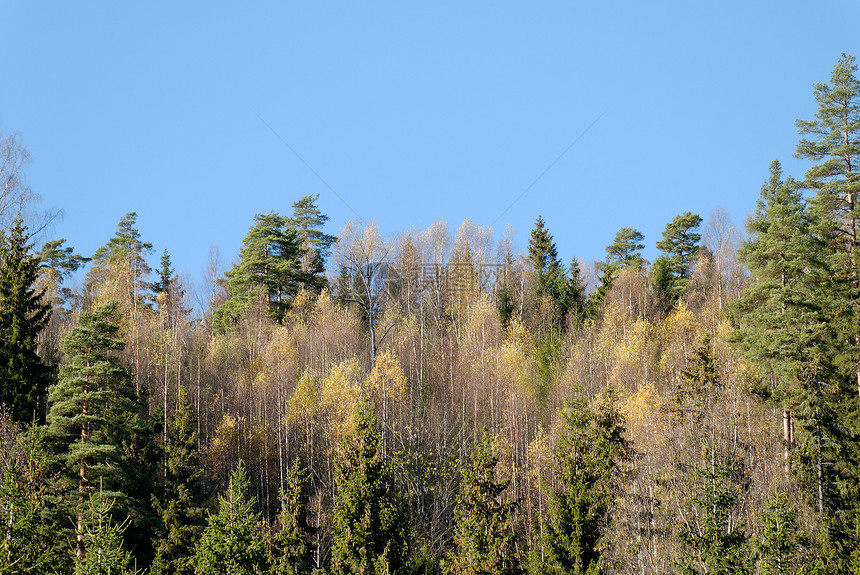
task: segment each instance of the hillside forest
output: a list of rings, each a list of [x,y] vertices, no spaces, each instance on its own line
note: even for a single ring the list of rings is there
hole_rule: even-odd
[[[784,173],[778,160],[764,167],[755,210],[739,230],[720,207],[704,218],[681,207],[656,243],[659,257],[646,261],[644,234],[631,226],[618,230],[603,260],[592,266],[557,250],[550,228],[537,216],[525,252],[514,251],[511,231],[501,234],[467,220],[455,229],[444,222],[385,236],[373,221],[349,222],[333,237],[314,194],[294,198],[292,212],[255,215],[234,264],[225,267],[214,249],[201,282],[175,272],[168,250],[156,254],[130,211],[96,253],[81,255],[62,238],[50,239],[50,215],[40,211],[23,177],[29,156],[18,134],[0,137],[0,524],[3,530],[0,569],[3,574],[557,574],[860,574],[860,250],[858,240],[860,175],[860,84],[854,57],[842,54],[826,83],[814,84],[815,117],[797,121],[797,154],[810,168],[797,178]]]

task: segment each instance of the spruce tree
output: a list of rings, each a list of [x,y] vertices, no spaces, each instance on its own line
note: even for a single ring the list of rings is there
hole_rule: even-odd
[[[117,500],[117,514],[129,516],[136,524],[133,535],[145,535],[144,522],[150,518],[147,502],[148,494],[140,492],[141,478],[146,473],[130,455],[141,448],[139,443],[149,436],[141,418],[143,407],[135,393],[128,374],[117,356],[126,343],[116,338],[118,328],[115,316],[116,304],[107,304],[90,313],[81,313],[77,327],[71,330],[60,345],[66,359],[61,367],[58,380],[49,390],[50,409],[47,419],[47,434],[54,447],[69,491],[66,502],[75,521],[76,552],[79,557],[85,554],[84,538],[85,516],[90,495],[98,484],[102,488],[100,495]]]
[[[762,529],[754,544],[757,554],[758,567],[760,575],[797,575],[817,572],[821,567],[808,548],[810,543],[808,536],[802,531],[797,518],[797,513],[784,494],[775,492],[760,515]]]
[[[51,313],[50,304],[44,300],[44,290],[39,290],[35,287],[39,272],[39,259],[31,253],[32,245],[28,244],[29,236],[21,219],[17,217],[11,229],[0,232],[0,401],[8,407],[15,422],[43,421],[45,396],[51,374],[50,369],[43,364],[37,352],[37,337],[49,321]]]
[[[161,519],[161,528],[156,534],[154,545],[156,556],[153,572],[157,571],[180,575],[192,575],[194,567],[194,548],[202,534],[206,523],[200,484],[202,469],[197,447],[198,438],[191,416],[191,410],[187,396],[183,391],[178,407],[169,415],[167,439],[164,449],[164,463],[159,492],[152,497],[153,508]]]
[[[173,269],[169,252],[165,248],[160,261],[161,267],[157,270],[158,280],[152,284],[152,290],[156,295],[168,292],[174,279],[174,274],[175,270]]]
[[[132,567],[134,560],[130,552],[124,549],[123,535],[129,524],[128,519],[118,524],[114,523],[111,513],[113,508],[113,502],[104,497],[102,493],[91,493],[86,516],[86,530],[83,536],[83,545],[86,551],[83,555],[76,555],[74,570],[74,575],[135,575],[141,572]]]
[[[589,408],[584,398],[578,396],[565,402],[565,408],[562,413],[563,429],[553,452],[554,482],[545,477],[543,484],[548,496],[548,511],[543,540],[540,544],[540,573],[567,574],[596,574],[601,572],[599,542],[604,530],[609,510],[619,488],[623,470],[632,455],[631,449],[623,436],[623,419],[617,407],[612,388],[605,391],[596,402],[593,410]],[[538,549],[533,549],[531,562],[536,564]]]
[[[332,536],[333,540],[331,572],[335,575],[376,575],[405,573],[407,566],[407,526],[400,513],[398,497],[392,482],[390,463],[382,452],[382,435],[376,428],[376,420],[365,400],[356,409],[352,433],[345,440],[336,470],[336,497],[332,513]]]
[[[513,525],[513,514],[517,506],[515,502],[503,500],[503,495],[509,484],[508,480],[496,481],[496,472],[499,456],[492,437],[485,428],[469,457],[469,461],[462,473],[462,481],[455,511],[454,548],[442,562],[442,572],[446,575],[498,575],[520,573],[520,567]]]
[[[563,267],[559,259],[557,249],[552,236],[546,227],[543,218],[539,216],[531,233],[528,249],[529,257],[536,280],[539,293],[548,293],[558,280],[559,274],[564,275]]]
[[[740,463],[722,452],[722,448],[716,444],[705,445],[703,461],[695,468],[693,481],[696,489],[691,501],[696,518],[679,531],[678,537],[684,548],[678,559],[679,571],[685,575],[702,575],[716,573],[731,575],[745,575],[751,571],[751,557],[750,548],[742,524],[733,523],[731,514],[740,499],[741,492],[739,486]]]
[[[569,276],[567,279],[565,300],[567,301],[568,312],[573,314],[578,320],[582,320],[585,314],[587,301],[586,284],[584,279],[577,258],[573,257],[569,267]]]
[[[58,489],[51,466],[51,455],[45,451],[42,440],[44,427],[31,425],[27,430],[19,433],[11,450],[5,453],[3,468],[0,472],[0,507],[4,535],[0,544],[0,574],[40,575],[50,572],[66,572],[71,570],[67,543],[57,536],[57,526],[66,523],[69,519],[64,515],[59,515],[53,503]],[[0,419],[8,416],[4,413],[0,413]]]
[[[204,533],[196,549],[195,560],[195,575],[258,575],[266,572],[265,557],[265,546],[261,533],[260,514],[254,511],[254,502],[248,498],[249,479],[242,463],[232,473],[226,493],[219,497],[217,514],[209,517]]]
[[[286,491],[280,491],[281,508],[277,517],[274,531],[269,539],[267,551],[271,575],[302,575],[311,573],[313,548],[310,539],[314,531],[307,521],[306,497],[304,490],[307,479],[307,472],[300,466],[297,458],[291,466],[286,479]]]

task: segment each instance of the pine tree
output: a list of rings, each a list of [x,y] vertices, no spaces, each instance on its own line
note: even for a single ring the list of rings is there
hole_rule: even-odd
[[[382,436],[376,428],[376,421],[367,403],[359,404],[355,414],[353,431],[345,441],[336,471],[337,494],[332,513],[332,535],[333,539],[331,572],[335,575],[382,574],[406,573],[407,559],[407,540],[406,525],[400,513],[398,498],[392,483],[390,465],[382,450]]]
[[[296,232],[287,226],[287,220],[276,213],[272,212],[268,214],[257,214],[254,218],[254,223],[243,241],[238,263],[227,273],[227,290],[231,298],[215,311],[215,324],[222,330],[235,323],[250,306],[259,293],[266,298],[271,318],[276,321],[282,320],[293,297],[298,291],[302,279],[298,261],[299,256]]]
[[[145,281],[149,276],[151,269],[146,260],[146,255],[152,252],[152,243],[140,241],[140,231],[136,228],[137,216],[136,212],[130,212],[121,218],[114,236],[103,246],[97,249],[92,258],[94,266],[88,273],[88,283],[90,288],[100,289],[105,283],[108,277],[120,278],[122,286],[123,307],[127,306],[127,312],[137,311],[139,307],[145,307],[151,285]]]
[[[232,473],[226,493],[219,497],[218,513],[209,517],[206,528],[196,550],[195,561],[197,575],[256,575],[265,572],[265,547],[261,533],[260,514],[254,511],[254,502],[248,498],[249,479],[242,463]]]
[[[475,447],[463,472],[457,506],[455,510],[454,548],[442,563],[442,572],[446,575],[493,575],[520,573],[519,559],[515,544],[513,517],[517,504],[511,501],[504,501],[502,497],[509,484],[508,480],[496,481],[496,468],[499,458],[493,439],[485,428]]]
[[[152,243],[140,241],[140,231],[136,228],[137,218],[137,212],[131,212],[124,215],[119,222],[115,235],[103,246],[97,249],[92,259],[98,265],[106,264],[121,259],[128,259],[133,260],[132,265],[143,273],[147,273],[151,271],[143,256],[153,250]]]
[[[669,261],[674,279],[672,287],[673,303],[679,299],[686,291],[698,250],[698,245],[701,235],[695,231],[700,225],[702,220],[698,215],[690,212],[686,212],[677,216],[667,225],[663,233],[663,239],[657,242],[656,247],[665,254]]]
[[[306,499],[304,489],[308,473],[300,466],[297,458],[293,463],[286,478],[287,490],[280,492],[281,508],[276,521],[276,529],[269,539],[267,551],[271,575],[303,575],[311,572],[313,549],[310,542],[314,529],[307,523],[306,508]]]
[[[66,242],[66,238],[62,238],[44,243],[38,254],[42,269],[51,270],[53,277],[64,279],[76,271],[82,266],[92,260],[74,252],[74,248],[70,246],[62,246]]]
[[[540,550],[541,573],[567,574],[600,574],[600,558],[599,543],[610,507],[620,486],[621,472],[633,454],[623,435],[623,419],[617,408],[613,392],[610,387],[597,401],[594,410],[590,410],[584,398],[578,397],[566,401],[562,414],[563,430],[554,450],[554,483],[544,478],[544,488],[548,493],[548,515]],[[536,562],[537,550],[532,550],[532,563]]]
[[[732,309],[737,327],[730,338],[754,365],[758,365],[769,383],[769,393],[785,408],[789,408],[791,400],[797,389],[796,373],[802,362],[811,358],[814,349],[822,350],[827,343],[826,331],[827,317],[823,312],[821,286],[823,282],[822,266],[823,252],[813,233],[814,217],[808,210],[799,187],[791,178],[783,180],[779,161],[771,163],[769,179],[763,185],[755,214],[747,222],[749,238],[740,249],[741,260],[750,270],[750,283]]]
[[[645,261],[641,254],[641,250],[644,249],[644,235],[639,231],[635,229],[627,227],[622,227],[616,234],[612,244],[606,247],[607,258],[606,264],[620,268],[630,267],[639,268],[644,268]]]
[[[293,204],[293,215],[285,222],[296,232],[299,253],[300,271],[306,276],[302,279],[305,285],[318,291],[325,286],[325,260],[329,256],[331,249],[337,238],[331,235],[326,234],[321,230],[329,219],[327,215],[321,213],[316,204],[320,194],[304,196]]]
[[[860,182],[860,82],[854,57],[843,53],[832,71],[829,84],[821,83],[814,84],[814,93],[818,109],[815,115],[816,119],[810,121],[796,120],[799,135],[804,136],[797,145],[796,157],[810,160],[815,163],[806,173],[806,184],[817,193],[811,202],[813,210],[823,225],[816,232],[828,242],[831,251],[828,264],[831,274],[828,289],[837,301],[836,311],[831,321],[844,334],[836,341],[845,340],[849,342],[845,368],[855,379],[855,393],[860,393],[860,310],[856,304],[860,296],[860,260],[858,230]]]
[[[47,419],[47,433],[54,446],[69,489],[67,501],[71,513],[76,519],[76,550],[79,557],[85,555],[84,534],[87,503],[95,485],[104,486],[103,496],[115,499],[118,503],[117,512],[129,516],[138,523],[133,532],[143,533],[143,521],[148,518],[147,495],[138,489],[144,471],[128,456],[139,448],[138,443],[147,437],[146,427],[141,420],[142,406],[135,393],[128,374],[116,356],[126,344],[116,338],[118,327],[115,322],[116,304],[107,304],[90,313],[81,313],[77,327],[71,330],[60,345],[66,360],[60,368],[59,379],[49,390],[50,409]]]
[[[20,422],[39,421],[43,420],[45,395],[51,374],[50,369],[43,364],[37,352],[37,337],[47,324],[51,314],[50,304],[44,300],[44,290],[37,290],[35,286],[38,278],[39,259],[31,253],[32,246],[28,243],[29,237],[21,219],[17,218],[8,233],[0,230],[0,401],[8,407],[14,420]]]

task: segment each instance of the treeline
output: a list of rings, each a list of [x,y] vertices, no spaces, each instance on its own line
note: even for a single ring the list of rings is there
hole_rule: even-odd
[[[511,237],[466,221],[454,232],[444,223],[387,237],[371,222],[349,222],[336,238],[323,232],[327,220],[312,195],[297,200],[290,215],[257,214],[235,263],[225,272],[214,250],[200,286],[176,274],[166,249],[152,271],[153,245],[140,237],[135,212],[122,217],[114,236],[90,257],[82,257],[60,239],[33,246],[32,194],[22,181],[27,154],[16,136],[2,139],[0,215],[0,455],[3,465],[0,499],[4,532],[0,573],[446,573],[855,573],[860,571],[860,443],[860,324],[857,234],[860,146],[860,90],[853,56],[841,56],[828,83],[815,84],[816,119],[798,122],[797,155],[813,165],[801,181],[783,175],[778,161],[772,164],[744,239],[719,208],[707,220],[687,211],[669,222],[656,246],[662,255],[648,263],[643,234],[630,226],[618,231],[602,262],[589,266],[574,257],[563,262],[543,219],[537,218],[525,252],[516,252]]]

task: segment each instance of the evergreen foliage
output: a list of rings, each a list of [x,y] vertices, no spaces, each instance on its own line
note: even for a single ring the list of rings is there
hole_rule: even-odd
[[[43,364],[37,352],[37,337],[49,321],[51,313],[50,304],[44,300],[44,291],[36,288],[39,271],[39,259],[31,253],[28,234],[22,221],[19,217],[8,231],[0,231],[0,402],[7,406],[14,420],[20,422],[41,421],[44,417],[44,401],[51,374],[50,369]]]
[[[91,493],[86,518],[87,527],[83,537],[83,544],[85,553],[76,557],[74,569],[74,575],[135,575],[141,572],[132,567],[134,561],[131,553],[124,549],[123,534],[128,526],[128,519],[118,525],[111,520],[111,512],[113,508],[113,502],[107,499],[100,494]]]
[[[271,575],[302,575],[311,573],[313,548],[310,539],[315,530],[307,523],[307,508],[304,490],[307,479],[307,472],[300,465],[297,458],[293,463],[286,478],[287,488],[280,493],[281,508],[276,521],[275,530],[269,539],[267,551]]]
[[[66,359],[60,368],[59,379],[49,390],[50,410],[47,417],[47,435],[55,450],[68,490],[66,503],[76,520],[77,554],[84,555],[84,519],[90,494],[96,484],[102,486],[101,496],[116,499],[118,514],[130,516],[135,523],[135,535],[145,534],[144,524],[151,518],[147,503],[148,494],[140,491],[146,472],[131,455],[149,435],[141,416],[142,406],[134,391],[129,375],[120,363],[117,354],[126,343],[115,338],[118,330],[115,316],[116,304],[106,304],[93,312],[80,314],[79,323],[63,340],[60,346]]]
[[[694,469],[694,484],[697,489],[691,500],[696,514],[695,524],[691,520],[679,533],[679,539],[685,548],[678,560],[679,571],[685,575],[701,575],[713,573],[722,573],[730,575],[743,575],[751,572],[751,555],[743,525],[733,522],[731,513],[740,500],[741,491],[738,486],[740,470],[732,457],[720,454],[718,445],[706,445],[704,452],[704,462]]]
[[[563,428],[554,450],[553,464],[555,481],[544,480],[544,488],[548,494],[548,514],[541,544],[541,573],[566,574],[601,574],[599,542],[605,528],[608,513],[619,488],[623,469],[632,456],[631,448],[623,437],[624,427],[623,418],[618,410],[613,390],[609,387],[597,401],[594,410],[589,408],[584,398],[578,396],[565,402],[566,407],[562,414]]]
[[[162,571],[178,575],[191,575],[193,571],[193,550],[202,535],[207,520],[201,493],[201,463],[197,449],[198,439],[186,394],[182,393],[178,407],[169,415],[167,438],[164,448],[164,463],[159,492],[152,497],[153,508],[160,518],[162,527],[153,543],[156,554],[156,563]]]
[[[299,252],[296,232],[288,226],[288,220],[273,211],[268,214],[257,214],[254,218],[254,223],[243,241],[238,263],[227,273],[227,290],[231,298],[217,309],[215,315],[215,326],[223,330],[235,323],[250,306],[258,294],[263,294],[267,301],[270,315],[274,321],[282,321],[291,301],[298,291],[302,279],[298,262]]]
[[[90,259],[74,252],[74,248],[70,246],[62,247],[66,241],[65,237],[57,240],[52,240],[44,243],[38,254],[42,270],[43,269],[51,270],[54,276],[60,278],[65,278],[90,261]]]
[[[258,575],[266,572],[264,541],[261,534],[260,514],[254,511],[254,502],[248,498],[249,480],[244,467],[241,463],[231,475],[227,491],[218,501],[218,513],[209,517],[206,528],[196,549],[195,562],[197,575]]]
[[[140,241],[140,231],[136,228],[137,220],[137,212],[129,212],[123,216],[119,222],[115,235],[103,246],[97,249],[92,258],[95,264],[104,265],[121,260],[127,260],[133,268],[139,271],[140,275],[148,274],[151,270],[145,260],[144,255],[151,252],[153,248],[152,243]]]
[[[835,367],[853,379],[854,394],[860,393],[860,305],[860,258],[858,232],[860,181],[860,83],[854,57],[843,53],[831,73],[830,83],[818,83],[814,85],[814,95],[818,108],[813,121],[797,120],[796,125],[802,138],[797,145],[796,157],[810,160],[815,163],[806,173],[806,185],[816,192],[810,203],[818,223],[817,235],[828,244],[827,267],[829,273],[827,290],[833,303],[833,312],[829,320],[838,335],[830,345],[842,347]]]
[[[296,231],[298,250],[299,265],[303,278],[304,285],[318,292],[326,283],[324,274],[325,268],[325,262],[337,237],[324,233],[322,229],[330,218],[321,212],[316,204],[319,194],[305,196],[293,203],[293,214],[287,221],[287,225]]]
[[[677,216],[666,226],[661,239],[655,246],[664,253],[671,267],[673,282],[671,291],[673,303],[682,297],[686,292],[698,250],[698,245],[701,235],[695,231],[700,225],[702,220],[698,215],[690,212],[686,212]]]
[[[382,436],[376,428],[376,420],[366,402],[362,402],[355,411],[353,432],[345,439],[336,471],[337,494],[332,513],[332,561],[331,570],[334,575],[391,574],[406,573],[408,553],[407,529],[400,512],[398,498],[392,483],[390,464],[382,452]]]
[[[826,342],[827,320],[821,305],[822,259],[821,246],[813,235],[814,217],[808,210],[799,187],[791,178],[783,179],[779,161],[771,163],[769,177],[762,188],[756,212],[746,223],[750,238],[740,247],[739,255],[750,270],[750,283],[740,298],[732,307],[737,327],[730,338],[768,378],[771,394],[786,407],[796,390],[795,378],[797,369],[803,361],[811,359],[814,349],[821,349]]]
[[[4,535],[0,549],[0,573],[39,575],[55,570],[62,571],[71,569],[67,547],[62,539],[57,537],[56,523],[67,520],[65,516],[58,516],[52,503],[56,490],[50,467],[52,458],[43,449],[41,438],[43,427],[32,426],[19,434],[9,456],[5,459],[0,480],[0,506]],[[0,413],[0,420],[9,416],[5,413]]]
[[[441,565],[444,575],[490,575],[513,574],[520,572],[519,558],[515,543],[515,535],[513,525],[513,514],[517,506],[516,502],[503,500],[503,495],[509,484],[508,480],[496,481],[496,468],[500,457],[491,436],[485,428],[482,435],[476,442],[475,447],[463,472],[457,507],[455,511],[454,548]]]
[[[799,525],[797,513],[784,494],[775,492],[760,515],[762,527],[761,535],[757,537],[754,544],[757,554],[758,567],[760,575],[798,575],[819,572],[821,566],[809,549],[810,541]]]
[[[152,284],[152,291],[157,295],[163,293],[168,292],[174,279],[174,275],[175,271],[172,267],[170,255],[165,248],[160,261],[161,267],[157,270],[158,280]]]
[[[641,253],[645,246],[643,242],[645,236],[639,231],[629,227],[622,227],[616,234],[613,243],[606,247],[607,258],[606,261],[607,265],[622,268],[626,267],[643,268],[646,263]]]

